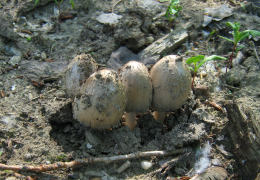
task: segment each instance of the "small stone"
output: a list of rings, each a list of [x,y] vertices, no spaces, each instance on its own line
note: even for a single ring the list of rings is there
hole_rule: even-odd
[[[91,149],[93,146],[91,144],[87,143],[87,145],[86,145],[88,149]]]
[[[104,13],[100,15],[96,18],[97,21],[103,24],[113,25],[117,24],[122,17],[121,15],[118,15],[114,13]]]
[[[47,160],[46,163],[47,164],[51,164],[51,161]]]
[[[153,43],[154,42],[154,38],[151,36],[150,36],[146,38],[146,43],[149,44]]]
[[[32,159],[33,155],[29,153],[28,153],[24,155],[24,159],[27,160],[27,161]]]
[[[153,163],[149,161],[142,161],[141,163],[141,167],[145,170],[147,170],[153,166]]]
[[[14,56],[9,60],[9,64],[13,66],[14,66],[20,63],[21,59],[21,56]]]
[[[47,57],[47,56],[45,52],[43,52],[41,53],[41,57],[44,61]]]
[[[217,166],[221,166],[222,164],[220,160],[218,159],[212,159],[212,163],[211,161],[212,165]]]

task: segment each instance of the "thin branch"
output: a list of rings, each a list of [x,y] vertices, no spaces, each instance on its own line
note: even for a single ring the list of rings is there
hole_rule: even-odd
[[[50,171],[59,169],[64,168],[73,168],[89,164],[96,163],[110,163],[118,161],[125,160],[141,158],[154,156],[161,157],[165,156],[176,155],[188,152],[191,150],[188,148],[182,148],[184,149],[179,149],[171,151],[153,151],[141,152],[131,153],[126,155],[122,155],[106,157],[95,157],[97,158],[91,157],[80,160],[78,160],[67,162],[58,162],[53,164],[43,165],[9,165],[1,164],[0,162],[0,170],[7,170],[20,171],[41,172]]]
[[[192,153],[190,152],[186,152],[186,153],[181,155],[166,162],[162,164],[160,168],[148,174],[147,177],[152,177],[156,175],[160,175],[162,176],[166,175],[169,171],[171,169],[177,165],[181,160],[182,162],[184,158],[189,156]]]

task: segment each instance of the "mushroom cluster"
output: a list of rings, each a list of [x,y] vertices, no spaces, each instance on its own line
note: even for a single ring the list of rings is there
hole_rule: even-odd
[[[66,89],[68,95],[74,97],[73,108],[73,117],[85,125],[97,129],[108,129],[118,124],[124,112],[126,124],[132,130],[136,125],[136,113],[142,113],[148,111],[151,107],[154,112],[154,119],[163,121],[165,112],[172,111],[178,109],[186,102],[191,90],[191,76],[181,57],[174,55],[169,55],[158,61],[151,69],[150,74],[147,68],[143,63],[135,61],[131,61],[124,65],[119,71],[119,76],[116,71],[109,69],[97,70],[97,65],[90,57],[88,62],[82,61],[81,57],[76,57],[70,64],[66,73]]]

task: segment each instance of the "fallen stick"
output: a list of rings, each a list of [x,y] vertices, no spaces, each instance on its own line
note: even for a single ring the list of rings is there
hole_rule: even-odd
[[[150,173],[149,173],[147,177],[152,177],[159,174],[163,176],[178,163],[181,161],[183,161],[184,157],[186,157],[190,155],[191,153],[191,151],[187,152],[186,153],[172,159],[162,164],[160,168]]]
[[[191,150],[188,148],[182,148],[184,149],[179,149],[171,151],[153,151],[141,152],[131,153],[126,155],[122,155],[106,157],[91,157],[80,160],[78,160],[67,162],[59,162],[51,164],[45,165],[9,165],[1,164],[0,162],[0,170],[5,170],[22,171],[39,172],[43,172],[55,170],[63,168],[73,168],[89,164],[96,163],[110,163],[118,161],[125,160],[141,158],[154,156],[161,157],[165,156],[176,155],[188,152]]]

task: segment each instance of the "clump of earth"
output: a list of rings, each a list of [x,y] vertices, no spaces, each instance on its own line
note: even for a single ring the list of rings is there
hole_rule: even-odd
[[[164,16],[170,2],[151,0],[112,1],[90,0],[75,0],[75,6],[73,10],[68,0],[63,2],[59,7],[51,0],[40,0],[36,6],[33,0],[4,1],[0,2],[0,129],[0,163],[8,165],[32,165],[51,164],[60,161],[64,162],[91,157],[103,157],[121,155],[143,151],[171,151],[182,148],[188,148],[192,150],[179,158],[178,162],[158,172],[164,163],[172,160],[177,156],[142,158],[116,162],[109,164],[101,163],[75,168],[62,169],[41,173],[5,170],[0,172],[1,179],[24,179],[28,178],[43,179],[169,179],[194,176],[204,174],[207,178],[214,175],[219,179],[223,178],[238,179],[258,179],[260,162],[260,77],[259,73],[260,63],[259,57],[260,43],[259,38],[250,38],[242,42],[245,47],[239,51],[233,61],[233,67],[226,72],[224,61],[213,61],[206,64],[200,69],[195,80],[195,87],[186,103],[179,109],[168,113],[163,124],[154,120],[150,111],[138,115],[137,127],[132,131],[121,123],[116,127],[108,130],[95,130],[81,124],[73,118],[71,102],[74,100],[66,95],[64,76],[68,65],[76,55],[87,54],[93,57],[98,64],[99,69],[106,67],[117,70],[123,65],[132,60],[143,62],[150,69],[161,58],[167,55],[181,55],[184,59],[199,54],[209,56],[214,54],[229,57],[232,50],[232,44],[218,37],[220,35],[231,38],[230,29],[224,24],[229,21],[241,23],[241,30],[252,29],[259,31],[260,9],[258,2],[226,1],[208,1],[182,0],[180,3],[183,8],[179,15],[171,22]],[[124,163],[128,163],[128,168],[118,171]]]

